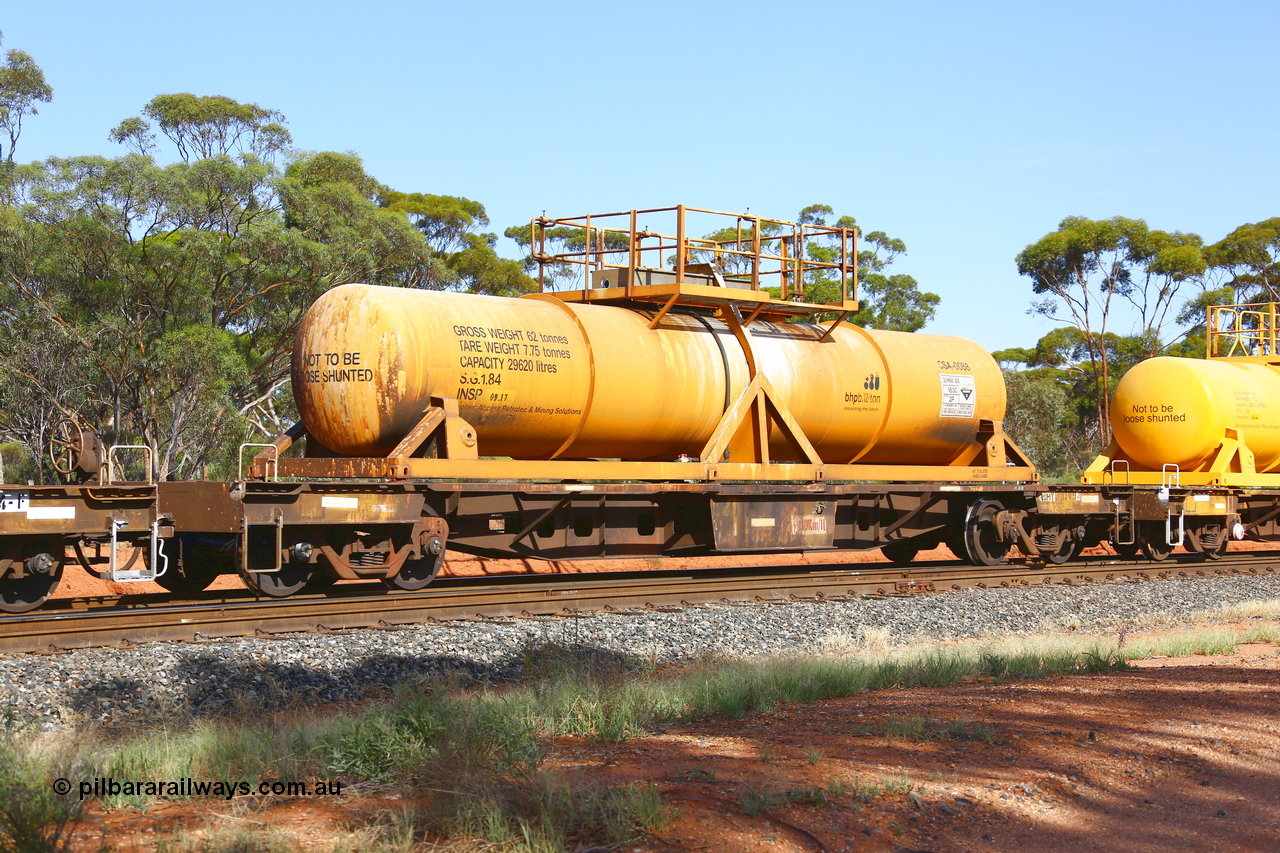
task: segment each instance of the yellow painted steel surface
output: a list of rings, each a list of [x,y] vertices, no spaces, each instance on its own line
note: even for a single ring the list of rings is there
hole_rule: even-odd
[[[1280,372],[1263,363],[1225,359],[1200,360],[1160,356],[1137,364],[1121,379],[1114,396],[1111,413],[1114,438],[1127,457],[1148,468],[1159,470],[1164,464],[1176,464],[1184,471],[1195,470],[1210,463],[1230,428],[1236,430],[1254,455],[1256,470],[1260,473],[1280,467]]]
[[[748,358],[730,329],[717,319],[670,312],[653,331],[647,327],[654,313],[600,305],[568,304],[548,295],[513,299],[354,284],[331,289],[314,304],[300,326],[293,357],[293,390],[308,432],[328,448],[353,457],[386,455],[423,415],[431,396],[458,398],[461,416],[476,427],[480,454],[528,459],[572,458],[673,459],[682,454],[697,456],[731,402],[749,384]],[[962,338],[865,330],[842,324],[823,343],[818,325],[755,323],[747,327],[756,363],[825,461],[945,465],[973,443],[979,419],[1002,420],[1007,400],[1000,370],[985,349]],[[776,459],[795,458],[779,434],[770,441]]]

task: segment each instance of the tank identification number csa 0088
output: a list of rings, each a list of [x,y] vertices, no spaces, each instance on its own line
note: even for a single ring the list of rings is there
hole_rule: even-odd
[[[974,377],[968,374],[955,374],[944,373],[939,374],[941,382],[941,402],[940,417],[973,418],[976,406],[976,389]]]
[[[374,378],[372,369],[361,366],[361,352],[324,352],[304,354],[303,359],[305,367],[302,376],[302,382],[326,383],[335,382],[370,382]]]

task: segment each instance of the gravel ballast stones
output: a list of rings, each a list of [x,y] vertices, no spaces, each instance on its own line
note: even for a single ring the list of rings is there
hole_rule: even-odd
[[[1189,621],[1194,615],[1252,601],[1280,600],[1280,575],[1111,584],[976,590],[905,597],[871,597],[836,601],[706,606],[673,612],[595,613],[575,617],[487,622],[456,622],[399,629],[153,644],[125,649],[86,649],[61,654],[0,656],[0,711],[44,729],[93,724],[144,724],[167,718],[294,709],[385,695],[407,679],[454,673],[465,678],[497,683],[517,678],[532,649],[549,644],[584,646],[603,653],[656,664],[811,653],[853,648],[871,638],[892,645],[921,640],[957,640],[1043,631],[1116,632]]]

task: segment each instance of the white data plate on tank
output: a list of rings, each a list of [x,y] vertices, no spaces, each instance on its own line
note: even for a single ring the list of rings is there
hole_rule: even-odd
[[[356,509],[360,506],[358,497],[334,496],[327,496],[322,496],[321,503],[322,507],[327,508],[335,508]]]
[[[947,374],[939,374],[941,382],[942,397],[940,417],[970,418],[974,416],[976,401],[976,388],[973,375]]]
[[[0,492],[0,512],[24,512],[28,510],[30,493],[26,491],[8,491],[6,492]]]

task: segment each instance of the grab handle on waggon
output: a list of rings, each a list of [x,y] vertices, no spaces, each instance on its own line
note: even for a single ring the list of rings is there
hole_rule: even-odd
[[[239,445],[238,465],[239,479],[245,479],[244,451],[248,448],[262,448],[261,452],[254,456],[250,466],[251,476],[260,471],[259,477],[273,481],[278,480],[278,467],[280,447],[275,443],[254,443],[246,442]]]
[[[116,474],[123,469],[117,466],[116,455],[118,451],[128,450],[141,452],[144,459],[144,483],[148,485],[154,484],[155,480],[154,473],[155,468],[154,461],[154,450],[148,445],[112,445],[108,452],[106,469],[107,473],[106,481],[108,485],[126,482]]]

